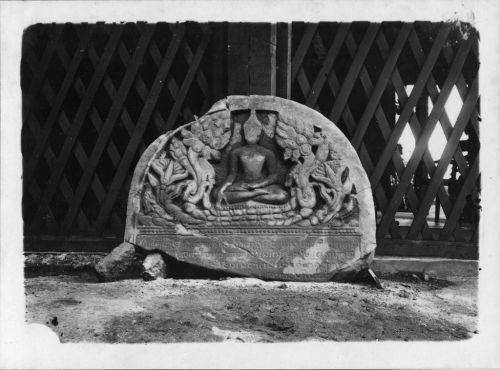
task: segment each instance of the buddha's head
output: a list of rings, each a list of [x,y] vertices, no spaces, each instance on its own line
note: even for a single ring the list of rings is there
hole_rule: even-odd
[[[257,118],[254,110],[252,110],[249,118],[243,125],[244,136],[247,143],[250,144],[255,144],[259,142],[262,132],[262,125]]]

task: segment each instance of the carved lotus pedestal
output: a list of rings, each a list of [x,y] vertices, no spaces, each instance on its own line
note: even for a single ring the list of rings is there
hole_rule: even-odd
[[[368,268],[375,250],[375,217],[371,186],[357,155],[347,139],[333,123],[316,111],[292,101],[270,96],[230,96],[213,105],[209,112],[197,120],[157,138],[143,154],[135,170],[128,201],[125,241],[152,253],[159,251],[179,261],[211,269],[260,278],[301,281],[322,281],[347,279],[360,270]]]

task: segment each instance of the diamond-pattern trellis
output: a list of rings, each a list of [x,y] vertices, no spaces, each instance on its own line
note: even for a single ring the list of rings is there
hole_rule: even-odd
[[[215,101],[225,95],[214,96],[206,67],[213,26],[208,24],[67,24],[35,25],[27,30],[24,38],[22,63],[24,192],[23,209],[26,235],[93,236],[111,235],[120,236],[123,232],[125,216],[127,192],[135,164],[147,145],[163,132],[193,119],[193,114],[203,112]]]
[[[22,136],[24,192],[23,209],[26,236],[83,237],[121,237],[123,233],[128,190],[135,165],[147,145],[163,132],[192,120],[194,114],[203,114],[212,103],[226,95],[228,85],[226,24],[179,24],[52,24],[34,25],[25,32],[21,66],[21,80],[23,95],[23,131]],[[377,211],[379,246],[391,241],[402,246],[411,245],[402,252],[407,255],[442,255],[439,250],[458,251],[454,256],[475,257],[477,250],[479,177],[479,151],[478,36],[472,26],[443,23],[356,22],[346,23],[292,24],[289,57],[291,98],[318,110],[338,125],[356,148],[372,184]],[[417,144],[406,162],[398,145],[405,128],[410,128]],[[435,130],[442,130],[447,142],[440,158],[432,158],[429,141]],[[447,103],[454,88],[459,93],[461,109],[457,119],[451,117]],[[459,177],[448,175],[450,165]],[[439,210],[433,218],[429,211],[435,207]],[[466,250],[459,246],[476,246]],[[287,39],[279,37],[277,44]]]
[[[478,141],[479,102],[478,83],[478,36],[474,28],[459,29],[450,24],[412,23],[349,23],[304,24],[298,23],[293,24],[292,77],[292,98],[318,110],[339,125],[357,150],[370,179],[379,216],[377,234],[380,245],[387,239],[431,245],[433,241],[446,242],[462,242],[466,245],[476,245],[478,218],[464,222],[464,208],[470,206],[479,192]],[[438,122],[444,133],[447,141],[442,156],[435,162],[428,149],[429,140]],[[397,144],[407,124],[417,142],[408,163],[404,162]],[[462,106],[456,122],[451,122],[446,110],[446,104],[453,88],[457,89],[462,100]],[[432,204],[442,207],[445,217],[436,222],[428,217]],[[451,164],[457,167],[460,181],[445,178],[445,173]],[[462,133],[471,131],[475,134],[469,136],[467,156],[461,146]],[[401,207],[403,200],[413,216],[402,219]],[[425,186],[419,187],[417,173],[424,173]],[[391,186],[386,186],[389,175],[398,180]],[[458,195],[450,196],[449,190],[452,185]],[[395,99],[400,104],[396,117]],[[432,110],[428,110],[428,99],[432,102]],[[407,92],[406,85],[412,85],[411,93]]]

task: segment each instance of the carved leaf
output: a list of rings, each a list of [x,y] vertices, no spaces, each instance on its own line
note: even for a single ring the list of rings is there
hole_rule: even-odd
[[[167,184],[171,182],[172,175],[173,171],[174,163],[171,159],[168,159],[168,163],[165,170],[164,174],[162,178],[162,182],[163,184]]]
[[[147,175],[150,184],[151,184],[152,187],[156,187],[160,185],[160,181],[152,174],[149,171]]]
[[[293,127],[284,123],[285,122],[278,121],[277,124],[276,130],[276,134],[283,138],[284,139],[290,139],[295,140],[296,133]]]
[[[177,160],[179,160],[187,155],[187,151],[184,145],[181,141],[174,137],[171,142],[170,149],[170,153],[173,158]]]

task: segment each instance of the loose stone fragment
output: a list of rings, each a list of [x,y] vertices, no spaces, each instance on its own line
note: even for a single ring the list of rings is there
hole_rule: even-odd
[[[124,242],[114,249],[106,256],[99,261],[94,267],[97,277],[102,281],[112,281],[137,276],[138,270],[138,262],[135,255],[135,246],[129,243]]]
[[[143,270],[141,274],[142,278],[147,281],[151,280],[155,280],[159,278],[167,278],[167,266],[161,254],[159,253],[154,253],[146,256],[145,260],[143,262],[142,266]]]

